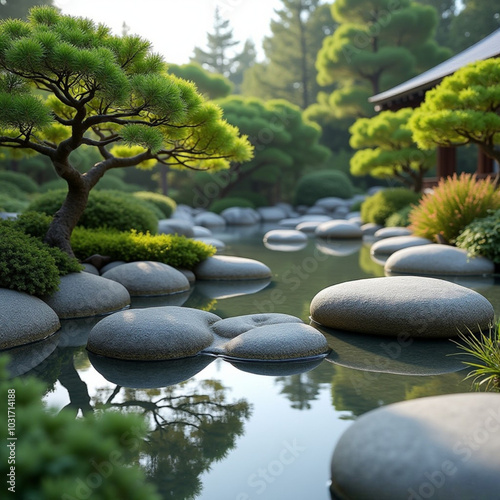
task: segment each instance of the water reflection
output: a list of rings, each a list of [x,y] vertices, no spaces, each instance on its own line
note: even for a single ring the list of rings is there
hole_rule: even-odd
[[[316,248],[326,255],[330,255],[334,256],[341,257],[352,255],[358,252],[362,246],[362,239],[356,240],[319,240],[316,244]]]
[[[273,251],[286,252],[294,252],[299,251],[303,249],[308,245],[307,241],[302,242],[298,243],[270,243],[266,241],[263,243],[266,248]]]
[[[264,289],[271,283],[271,279],[257,279],[253,280],[229,281],[219,280],[221,281],[197,281],[194,289],[200,294],[211,299],[224,299],[236,297],[244,295],[254,294]]]

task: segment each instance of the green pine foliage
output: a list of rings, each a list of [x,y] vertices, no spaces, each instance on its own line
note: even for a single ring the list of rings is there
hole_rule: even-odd
[[[456,240],[456,246],[463,249],[467,250],[469,257],[483,256],[500,265],[500,210],[495,211],[490,211],[487,217],[475,219],[465,227]]]
[[[121,260],[127,262],[139,261],[143,260],[161,262],[177,268],[193,269],[200,262],[216,253],[215,247],[182,236],[172,235],[154,235],[134,231],[124,232],[88,229],[77,227],[73,233],[71,243],[76,256],[82,260],[94,254],[98,254],[110,257],[114,260]]]
[[[318,199],[326,197],[337,197],[347,199],[353,195],[353,187],[351,182],[347,175],[340,171],[330,170],[325,170],[304,175],[297,184],[295,195],[295,204],[313,206]]]
[[[14,466],[15,480],[15,490],[11,497],[35,500],[89,498],[97,500],[161,500],[153,486],[146,482],[144,472],[137,466],[147,429],[145,421],[137,415],[114,412],[97,413],[76,419],[72,411],[64,409],[58,413],[46,409],[42,401],[44,390],[43,384],[34,378],[7,380],[6,365],[7,357],[3,355],[0,364],[0,392],[6,407],[8,402],[13,401],[16,415],[15,433],[19,440],[6,443],[15,443],[15,463],[9,463],[10,449],[4,444],[0,452],[0,470],[4,481],[3,488],[7,491],[10,470]]]
[[[117,191],[93,191],[90,195],[86,208],[79,222],[79,226],[90,228],[101,228],[105,227],[121,231],[135,229],[139,231],[157,233],[158,220],[154,213],[138,199]],[[48,191],[40,196],[29,205],[28,210],[42,213],[53,216],[61,206],[66,196],[66,190]]]
[[[140,192],[135,192],[133,196],[136,198],[154,205],[161,211],[162,217],[160,218],[170,218],[176,208],[176,202],[172,199],[159,193],[155,193],[147,191],[138,191]]]
[[[361,218],[366,223],[375,223],[383,226],[387,225],[387,220],[390,216],[409,205],[418,203],[421,195],[405,188],[392,188],[390,189],[382,190],[378,192],[364,201],[361,207]]]
[[[441,179],[437,187],[430,193],[423,196],[420,202],[410,214],[410,227],[415,235],[434,240],[439,236],[449,243],[454,244],[456,239],[465,227],[476,219],[488,215],[488,210],[495,210],[500,209],[500,192],[495,186],[491,179],[477,179],[473,175],[462,173],[459,177],[455,174],[452,178]]]
[[[388,227],[406,227],[410,225],[409,216],[413,209],[413,205],[408,205],[389,216],[386,220],[385,225]]]

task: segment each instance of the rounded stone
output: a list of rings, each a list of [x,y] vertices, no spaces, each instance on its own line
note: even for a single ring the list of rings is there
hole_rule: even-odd
[[[182,292],[188,290],[190,286],[187,278],[180,272],[174,268],[166,264],[152,261],[137,261],[118,266],[104,273],[102,277],[119,283],[125,287],[131,296],[148,296],[165,295]]]
[[[116,267],[127,263],[124,261],[113,261],[109,263],[102,267],[100,271],[101,275],[110,270]]]
[[[392,254],[387,260],[385,264],[385,269],[386,273],[413,274],[440,275],[482,275],[494,273],[495,267],[493,262],[483,257],[468,257],[466,250],[446,245],[430,244],[400,250]]]
[[[257,209],[262,221],[265,222],[276,222],[281,220],[287,217],[287,212],[283,208],[276,206],[272,207],[261,207]]]
[[[231,207],[222,211],[220,215],[224,218],[227,224],[232,225],[251,225],[256,224],[260,222],[260,217],[259,213],[254,210],[250,208],[238,207]]]
[[[391,237],[412,235],[412,231],[405,227],[385,227],[378,230],[374,233],[374,237],[378,239],[390,238]]]
[[[82,263],[83,269],[84,267],[83,272],[85,272],[99,276],[100,274],[98,269],[93,265],[89,263]]]
[[[273,251],[288,252],[295,252],[299,251],[303,249],[307,246],[307,241],[296,243],[270,243],[266,241],[263,245],[268,249]]]
[[[260,279],[269,278],[272,274],[270,269],[264,264],[256,260],[232,256],[214,256],[209,258],[197,265],[194,271],[196,278],[200,280],[237,280]]]
[[[307,222],[302,222],[298,224],[295,228],[297,231],[300,231],[306,234],[313,235],[315,232],[318,226],[322,224],[322,222],[316,221],[305,221]]]
[[[193,237],[195,238],[212,237],[213,234],[211,230],[206,227],[197,225],[193,227],[194,236]]]
[[[362,244],[361,240],[356,240],[348,239],[342,240],[330,240],[329,241],[321,240],[316,242],[316,248],[322,253],[328,255],[332,255],[338,257],[343,257],[348,256],[360,251]]]
[[[409,235],[407,236],[401,236],[385,238],[374,243],[371,248],[370,251],[372,255],[390,255],[399,250],[406,248],[432,244],[432,242],[425,238]]]
[[[409,276],[364,279],[337,284],[321,291],[312,299],[310,310],[313,321],[330,328],[377,335],[415,337],[455,337],[460,331],[466,333],[468,329],[473,332],[487,329],[494,319],[494,310],[489,301],[477,292],[450,282],[433,278]]]
[[[193,224],[191,221],[180,218],[172,218],[168,219],[163,219],[159,221],[158,228],[158,234],[176,234],[190,238],[194,236]]]
[[[354,424],[345,431],[338,442],[333,454],[331,465],[332,492],[340,498],[355,500],[432,498],[438,500],[461,499],[497,499],[500,489],[500,479],[498,473],[500,469],[500,432],[500,398],[498,394],[468,393],[428,397],[388,405],[369,412],[358,418]]]
[[[130,305],[130,296],[126,288],[121,284],[109,279],[91,274],[82,272],[83,273],[72,273],[62,277],[60,283],[59,290],[49,297],[44,297],[43,300],[56,312],[59,317],[63,319],[93,316],[106,314],[120,310]]]
[[[318,226],[315,232],[315,236],[322,238],[347,239],[358,239],[362,238],[362,232],[359,225],[348,221],[338,220],[334,220],[332,221],[326,222]]]
[[[311,326],[299,323],[288,323],[286,324],[274,324],[258,327],[243,333],[222,346],[222,354],[230,357],[244,359],[279,360],[284,360],[304,358],[322,355],[330,351],[324,336]]]
[[[361,226],[361,231],[362,229],[363,236],[374,236],[377,231],[383,228],[379,225],[374,223],[366,223]]]
[[[193,238],[195,241],[199,241],[208,245],[214,246],[215,247],[217,251],[222,251],[226,248],[226,244],[224,242],[217,238],[211,237],[197,237]]]
[[[182,358],[195,355],[208,346],[213,342],[213,336],[210,330],[212,324],[221,319],[217,315],[203,311],[184,307],[166,306],[122,311],[105,318],[91,330],[86,348],[95,354],[118,359],[137,360],[162,360]]]
[[[195,224],[201,226],[210,228],[211,227],[225,227],[226,223],[225,219],[221,216],[212,212],[205,212],[199,214],[194,217]]]
[[[263,242],[276,243],[301,243],[307,241],[307,237],[303,232],[296,230],[291,230],[275,229],[277,230],[272,230],[266,233],[263,238]]]
[[[308,207],[306,214],[309,215],[327,215],[328,211],[326,208],[319,206],[313,206],[309,208]]]
[[[339,207],[344,207],[348,205],[349,201],[336,197],[327,197],[319,199],[315,202],[315,205],[323,208],[329,211],[333,211]]]
[[[287,314],[275,313],[263,314],[253,314],[223,319],[215,323],[212,327],[213,332],[220,336],[227,338],[233,338],[245,332],[255,328],[275,324],[296,323],[303,324],[302,320],[296,317]]]
[[[42,300],[36,297],[20,292],[8,289],[0,288],[0,349],[6,349],[23,345],[44,339],[56,332],[60,327],[59,319],[56,313]]]

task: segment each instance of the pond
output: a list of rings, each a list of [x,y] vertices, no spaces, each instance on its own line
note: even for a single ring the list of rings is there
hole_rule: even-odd
[[[222,359],[204,356],[177,362],[120,363],[89,355],[85,349],[86,337],[95,320],[65,321],[58,347],[47,359],[29,372],[47,381],[52,389],[44,398],[47,405],[58,409],[69,407],[79,416],[103,410],[141,413],[147,417],[151,430],[141,462],[150,480],[156,484],[163,498],[211,500],[331,499],[328,488],[330,459],[336,443],[343,432],[363,413],[386,404],[419,397],[471,391],[471,383],[463,380],[467,372],[458,356],[447,356],[458,350],[449,340],[415,342],[407,348],[388,338],[369,337],[324,331],[332,352],[326,359],[300,363],[231,363]],[[267,264],[273,272],[272,280],[234,283],[201,282],[186,294],[133,301],[133,307],[164,305],[182,305],[208,310],[224,318],[244,314],[278,312],[298,316],[309,324],[309,304],[317,292],[336,283],[383,275],[383,267],[370,259],[369,246],[360,242],[327,244],[310,239],[304,248],[293,251],[278,251],[264,247],[262,236],[270,227],[254,226],[230,229],[215,236],[227,243],[225,254],[253,258]],[[496,311],[500,310],[500,289],[492,277],[456,281],[469,286],[489,299]]]

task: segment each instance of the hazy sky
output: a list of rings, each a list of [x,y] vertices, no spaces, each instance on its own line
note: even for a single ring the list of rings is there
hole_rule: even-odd
[[[130,34],[137,34],[153,42],[155,52],[161,53],[166,61],[180,64],[188,62],[195,46],[206,47],[206,33],[213,31],[215,7],[219,6],[222,17],[229,20],[235,40],[243,41],[251,37],[260,51],[262,37],[270,33],[269,25],[275,9],[282,5],[280,0],[54,0],[54,4],[66,14],[91,18],[110,27],[115,34],[121,34],[124,21],[130,28]]]

